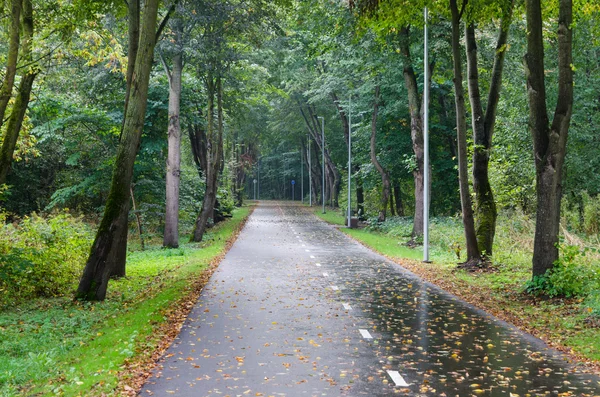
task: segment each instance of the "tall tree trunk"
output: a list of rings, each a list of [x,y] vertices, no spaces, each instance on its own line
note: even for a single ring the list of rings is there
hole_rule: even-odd
[[[201,241],[209,223],[209,219],[214,216],[214,211],[218,186],[218,176],[221,165],[221,161],[223,142],[223,117],[222,96],[223,94],[221,77],[219,75],[215,80],[210,73],[207,77],[208,108],[207,121],[207,134],[208,140],[206,179],[206,189],[202,209],[196,220],[192,241],[197,242]],[[217,97],[217,127],[214,126],[214,100],[215,92]]]
[[[400,184],[396,183],[393,187],[393,191],[394,199],[396,207],[396,212],[398,216],[405,216],[403,204],[401,194]]]
[[[127,4],[128,6],[128,60],[126,74],[126,92],[124,106],[124,115],[126,114],[130,96],[131,85],[134,71],[133,65],[135,64],[140,42],[140,17],[141,13],[140,0],[129,0]],[[125,122],[125,116],[123,122],[123,127]]]
[[[466,263],[479,262],[481,258],[476,236],[474,223],[473,212],[468,181],[467,146],[466,134],[467,130],[466,121],[466,110],[463,85],[461,52],[460,43],[460,22],[467,0],[463,0],[462,9],[459,11],[457,4],[457,0],[450,0],[450,5],[452,16],[452,47],[454,79],[458,153],[459,182],[463,223],[466,241],[467,259]]]
[[[359,218],[365,217],[364,216],[365,212],[364,211],[364,191],[362,178],[359,176],[357,176],[356,181],[356,191],[357,199],[356,203],[357,207],[357,214]]]
[[[125,126],[126,116],[131,92],[131,88],[137,55],[140,43],[140,19],[141,13],[140,0],[132,0],[128,2],[128,65],[126,73],[126,92],[124,104],[124,115],[119,142],[122,138]],[[107,260],[107,265],[111,270],[110,277],[117,278],[125,277],[126,273],[127,240],[128,238],[128,219],[125,219],[124,226],[117,230],[113,235],[113,240]],[[129,213],[130,207],[127,210]]]
[[[156,39],[155,35],[157,22],[158,0],[147,0],[141,29],[139,50],[132,79],[130,97],[121,140],[116,156],[111,185],[105,211],[93,244],[76,293],[76,298],[87,300],[104,300],[112,267],[108,262],[108,257],[114,245],[114,235],[127,228],[128,213],[130,204],[130,187],[132,179],[134,162],[139,148],[144,122],[147,100],[149,79],[153,58]]]
[[[403,58],[403,74],[408,95],[409,110],[411,122],[411,134],[412,146],[416,162],[416,166],[413,171],[414,187],[415,209],[413,220],[413,229],[411,234],[413,242],[423,235],[423,227],[424,221],[423,217],[424,207],[424,149],[423,122],[424,98],[419,94],[417,82],[410,50],[410,31],[408,27],[400,30],[400,52]],[[431,76],[427,84],[431,85]],[[430,73],[433,69],[432,64],[430,67]],[[430,167],[427,172],[431,172]]]
[[[321,168],[319,156],[317,154],[318,147],[312,138],[310,142],[311,148],[311,167],[312,169],[310,174],[311,176],[310,182],[312,185],[313,205],[317,205],[319,203],[318,198],[321,187]]]
[[[488,170],[498,102],[500,95],[503,68],[510,20],[512,13],[512,2],[509,14],[503,17],[500,24],[500,30],[496,46],[496,50],[485,115],[482,105],[479,84],[477,46],[475,36],[475,28],[472,23],[466,26],[465,32],[467,60],[468,85],[471,108],[474,147],[473,154],[473,188],[475,195],[475,219],[476,235],[480,252],[488,256],[492,255],[496,224],[497,212],[496,205],[490,183]]]
[[[390,212],[391,216],[395,217],[396,216],[396,212],[394,202],[394,198],[393,194],[390,194],[389,199],[389,204]]]
[[[169,81],[168,150],[166,180],[166,190],[165,227],[163,241],[163,246],[169,248],[178,248],[178,244],[179,230],[178,226],[179,220],[179,195],[180,173],[181,138],[180,115],[180,104],[182,84],[182,75],[183,63],[181,50],[179,48],[173,58],[173,69],[170,74],[165,62],[165,67]],[[173,19],[175,34],[177,38],[174,45],[178,48],[181,44],[181,32],[179,19]]]
[[[560,206],[562,190],[562,175],[573,102],[572,39],[572,0],[560,0],[559,5],[558,34],[558,98],[551,126],[548,119],[544,73],[543,35],[542,30],[543,24],[540,0],[526,0],[527,26],[527,53],[525,58],[529,108],[529,128],[532,136],[536,171],[537,206],[532,273],[533,277],[542,275],[552,268],[559,255],[557,245],[559,240]]]
[[[2,127],[7,107],[10,99],[12,95],[12,91],[16,74],[16,70],[19,51],[20,39],[20,17],[22,9],[22,0],[12,0],[11,3],[8,50],[7,63],[6,69],[2,86],[0,89],[0,127]]]
[[[14,153],[25,115],[27,110],[34,81],[39,72],[39,67],[36,63],[25,68],[25,71],[19,84],[17,96],[13,105],[6,129],[3,136],[2,146],[0,150],[0,185],[5,184],[12,162]],[[34,24],[33,17],[33,10],[31,0],[23,0],[22,8],[23,30],[23,39],[22,52],[24,61],[30,63],[32,60],[32,45]]]
[[[330,192],[329,193],[330,203],[333,207],[337,207],[339,204],[339,193],[341,185],[341,177],[339,171],[330,156],[329,150],[325,149],[325,159],[326,177]],[[319,149],[319,153],[322,153],[321,130],[321,126],[319,125],[319,121],[313,109],[308,104],[306,113],[300,101],[298,101],[299,109],[304,119],[310,134],[317,145]]]
[[[379,98],[380,88],[378,84],[375,89],[371,126],[370,147],[370,155],[371,161],[381,176],[382,182],[382,189],[378,220],[380,222],[384,222],[386,219],[386,211],[390,195],[390,178],[388,173],[377,159],[377,147],[376,142],[377,124],[377,120],[379,104]]]

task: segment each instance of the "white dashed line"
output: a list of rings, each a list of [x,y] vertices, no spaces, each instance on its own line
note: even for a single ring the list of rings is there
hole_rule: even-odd
[[[373,339],[373,338],[369,332],[369,331],[363,329],[359,329],[359,331],[362,337],[366,339]]]
[[[331,289],[335,291],[338,291],[339,289],[340,288],[334,285],[330,287],[332,288]]]
[[[388,374],[394,382],[396,386],[404,387],[408,387],[409,385],[400,374],[398,371],[394,371],[388,370],[387,372]]]
[[[352,308],[349,304],[345,303],[343,303],[343,306],[345,310],[352,310]]]

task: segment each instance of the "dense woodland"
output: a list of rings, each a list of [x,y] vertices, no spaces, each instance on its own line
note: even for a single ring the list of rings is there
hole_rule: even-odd
[[[556,287],[568,277],[598,281],[596,260],[582,270],[573,258],[581,253],[597,251],[600,222],[600,141],[595,127],[600,118],[600,81],[599,4],[573,0],[431,1],[202,0],[158,1],[7,0],[2,2],[0,118],[2,148],[0,154],[0,218],[4,226],[0,242],[0,282],[3,305],[15,298],[71,293],[83,300],[104,300],[110,278],[126,276],[127,250],[158,239],[169,249],[188,241],[201,241],[207,230],[249,199],[287,199],[345,210],[348,195],[347,178],[350,173],[352,212],[373,229],[397,219],[410,221],[410,230],[398,237],[398,243],[417,247],[422,241],[425,173],[430,172],[430,215],[436,219],[460,217],[464,235],[452,245],[464,268],[492,267],[498,248],[494,240],[500,214],[510,229],[512,218],[527,217],[534,221],[530,292],[558,295],[587,295]],[[424,166],[424,109],[428,107],[430,168]],[[428,7],[429,63],[424,65],[424,6]],[[352,166],[348,170],[348,144],[351,139]],[[64,288],[79,279],[77,292]],[[579,244],[569,249],[564,236]]]

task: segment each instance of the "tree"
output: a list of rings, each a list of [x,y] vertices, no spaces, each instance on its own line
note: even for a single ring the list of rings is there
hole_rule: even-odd
[[[480,91],[480,81],[478,67],[477,45],[475,35],[475,22],[471,20],[465,24],[466,52],[469,96],[471,107],[471,117],[473,132],[473,188],[475,196],[475,207],[476,235],[479,251],[487,256],[491,256],[493,252],[493,244],[495,233],[497,213],[496,204],[489,179],[489,164],[497,110],[502,82],[502,76],[505,56],[507,51],[507,38],[512,15],[513,0],[507,4],[508,10],[503,10],[497,42],[487,100],[487,106],[484,112]]]
[[[558,258],[558,244],[563,167],[573,104],[572,18],[572,0],[559,0],[558,33],[558,96],[552,122],[548,119],[545,78],[542,7],[540,0],[526,0],[527,38],[527,52],[525,59],[529,113],[529,129],[533,139],[533,147],[536,171],[536,186],[537,206],[532,273],[533,277],[541,276],[554,267],[554,263]]]
[[[461,202],[463,224],[466,242],[467,259],[466,264],[478,263],[481,259],[481,254],[478,247],[475,229],[473,212],[468,179],[467,146],[466,135],[467,131],[466,122],[466,110],[463,84],[460,39],[460,22],[467,5],[467,0],[463,0],[460,11],[458,7],[457,0],[450,0],[450,4],[452,27],[452,47],[454,78],[454,83],[456,114],[456,121],[458,153],[459,182]]]
[[[370,153],[371,161],[381,176],[382,184],[381,200],[378,219],[379,223],[385,221],[386,217],[386,210],[390,195],[390,179],[389,174],[383,167],[377,158],[377,146],[376,142],[377,126],[377,118],[380,96],[379,98],[380,86],[376,84],[373,104],[372,119],[371,124]]]
[[[172,20],[173,32],[174,40],[173,45],[175,52],[172,58],[172,69],[170,71],[165,59],[161,55],[161,58],[169,84],[169,109],[168,132],[168,149],[166,183],[165,228],[163,242],[163,246],[170,248],[174,248],[178,247],[179,229],[179,193],[180,171],[181,141],[180,112],[180,105],[182,85],[183,58],[182,49],[182,21],[178,18]]]
[[[114,267],[108,261],[111,250],[115,248],[115,237],[127,230],[127,226],[130,198],[130,188],[133,175],[133,167],[140,143],[147,103],[148,87],[153,58],[157,32],[158,0],[147,0],[142,19],[140,33],[139,48],[135,61],[121,139],[114,165],[110,191],[103,216],[77,289],[76,298],[86,300],[104,300],[106,293],[109,279]]]

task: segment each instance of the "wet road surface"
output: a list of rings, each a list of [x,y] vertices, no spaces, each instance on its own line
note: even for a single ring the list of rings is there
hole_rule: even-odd
[[[538,340],[465,304],[358,244],[298,206],[282,202],[262,202],[254,212],[240,236],[202,293],[178,337],[161,360],[158,368],[142,389],[141,396],[397,396],[600,396],[600,384],[597,378],[577,373],[560,354],[547,348]]]

